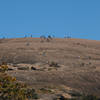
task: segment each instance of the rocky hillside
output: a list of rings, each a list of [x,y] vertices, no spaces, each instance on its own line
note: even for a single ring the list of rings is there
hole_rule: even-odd
[[[44,98],[43,100],[52,100],[50,98],[54,98],[55,94],[62,94],[66,95],[70,98],[69,92],[73,90],[77,91],[81,93],[92,94],[99,96],[100,90],[100,62],[100,41],[91,40],[75,39],[52,39],[48,41],[46,40],[42,40],[39,38],[20,38],[16,39],[1,39],[0,42],[0,63],[5,62],[8,64],[9,68],[8,74],[9,74],[16,77],[17,79],[18,80],[28,84],[31,88],[32,87],[36,88],[42,98]],[[44,92],[44,95],[41,95],[41,91]],[[48,91],[49,92],[51,93],[49,95]],[[49,97],[49,99],[45,98]],[[43,96],[46,95],[48,96]]]

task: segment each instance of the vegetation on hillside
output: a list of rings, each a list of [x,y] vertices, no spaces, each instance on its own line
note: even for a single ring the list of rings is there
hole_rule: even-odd
[[[8,66],[6,65],[0,65],[0,100],[22,100],[37,99],[38,98],[37,94],[36,94],[34,89],[28,89],[26,85],[22,83],[17,82],[16,80],[17,79],[13,77],[8,75],[9,74],[4,73],[8,70]]]
[[[100,100],[100,98],[97,97],[93,95],[86,95],[78,93],[76,94],[77,93],[73,93],[71,96],[73,97],[70,99],[68,99],[62,96],[61,95],[60,100]]]
[[[38,95],[36,93],[34,89],[30,89],[23,83],[18,82],[16,79],[16,78],[13,77],[8,75],[6,72],[8,70],[8,66],[6,64],[2,64],[1,66],[0,64],[0,100],[27,100],[38,99]],[[73,93],[69,94],[73,97],[75,98],[69,99],[66,98],[62,96],[61,95],[59,99],[54,99],[57,100],[100,100],[100,98],[95,97],[97,96],[89,95],[82,95],[78,93],[77,94]],[[41,90],[45,92],[52,92],[47,90],[46,90],[42,88]],[[54,63],[52,63],[52,65],[57,65]]]

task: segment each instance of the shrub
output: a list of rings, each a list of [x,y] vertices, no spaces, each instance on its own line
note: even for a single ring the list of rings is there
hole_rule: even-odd
[[[100,99],[95,96],[91,95],[83,96],[85,95],[83,95],[81,100],[100,100]]]
[[[52,62],[48,64],[50,65],[48,66],[53,67],[60,67],[58,63],[54,62]]]
[[[7,65],[1,65],[0,68],[0,100],[27,100],[31,98],[33,99],[33,98],[37,99],[38,97],[38,95],[36,94],[34,89],[31,89],[31,90],[27,88],[27,86],[25,84],[17,82],[16,80],[17,79],[13,77],[6,74],[5,71],[7,71],[8,68]]]
[[[18,67],[18,70],[29,70],[29,67]]]
[[[1,65],[0,68],[0,72],[4,72],[8,70],[8,66],[6,65]]]
[[[61,95],[59,99],[56,98],[55,100],[100,100],[100,98],[97,97],[93,95],[89,95],[81,94],[77,92],[73,91],[75,92],[73,92],[69,94],[73,97],[69,99]]]
[[[42,88],[39,90],[43,93],[52,93],[52,91],[50,89]]]

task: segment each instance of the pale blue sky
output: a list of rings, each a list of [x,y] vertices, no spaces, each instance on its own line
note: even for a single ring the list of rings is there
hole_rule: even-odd
[[[57,37],[63,37],[70,32],[71,36],[74,38],[80,38],[87,39],[100,40],[100,0],[0,0],[0,37],[2,37],[4,36],[12,38],[13,37],[23,37],[25,33],[26,34],[30,35],[32,33],[34,37],[39,37],[37,36],[51,34],[56,36]]]

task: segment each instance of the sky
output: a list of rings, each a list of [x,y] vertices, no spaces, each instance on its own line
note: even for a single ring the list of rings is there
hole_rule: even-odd
[[[78,38],[96,40],[100,40],[100,0],[0,0],[0,38],[4,37],[9,38],[24,37],[25,35],[30,36],[32,33],[33,37],[38,37],[42,35],[53,35],[56,37],[60,37],[62,38],[66,36],[70,36],[73,38]]]

